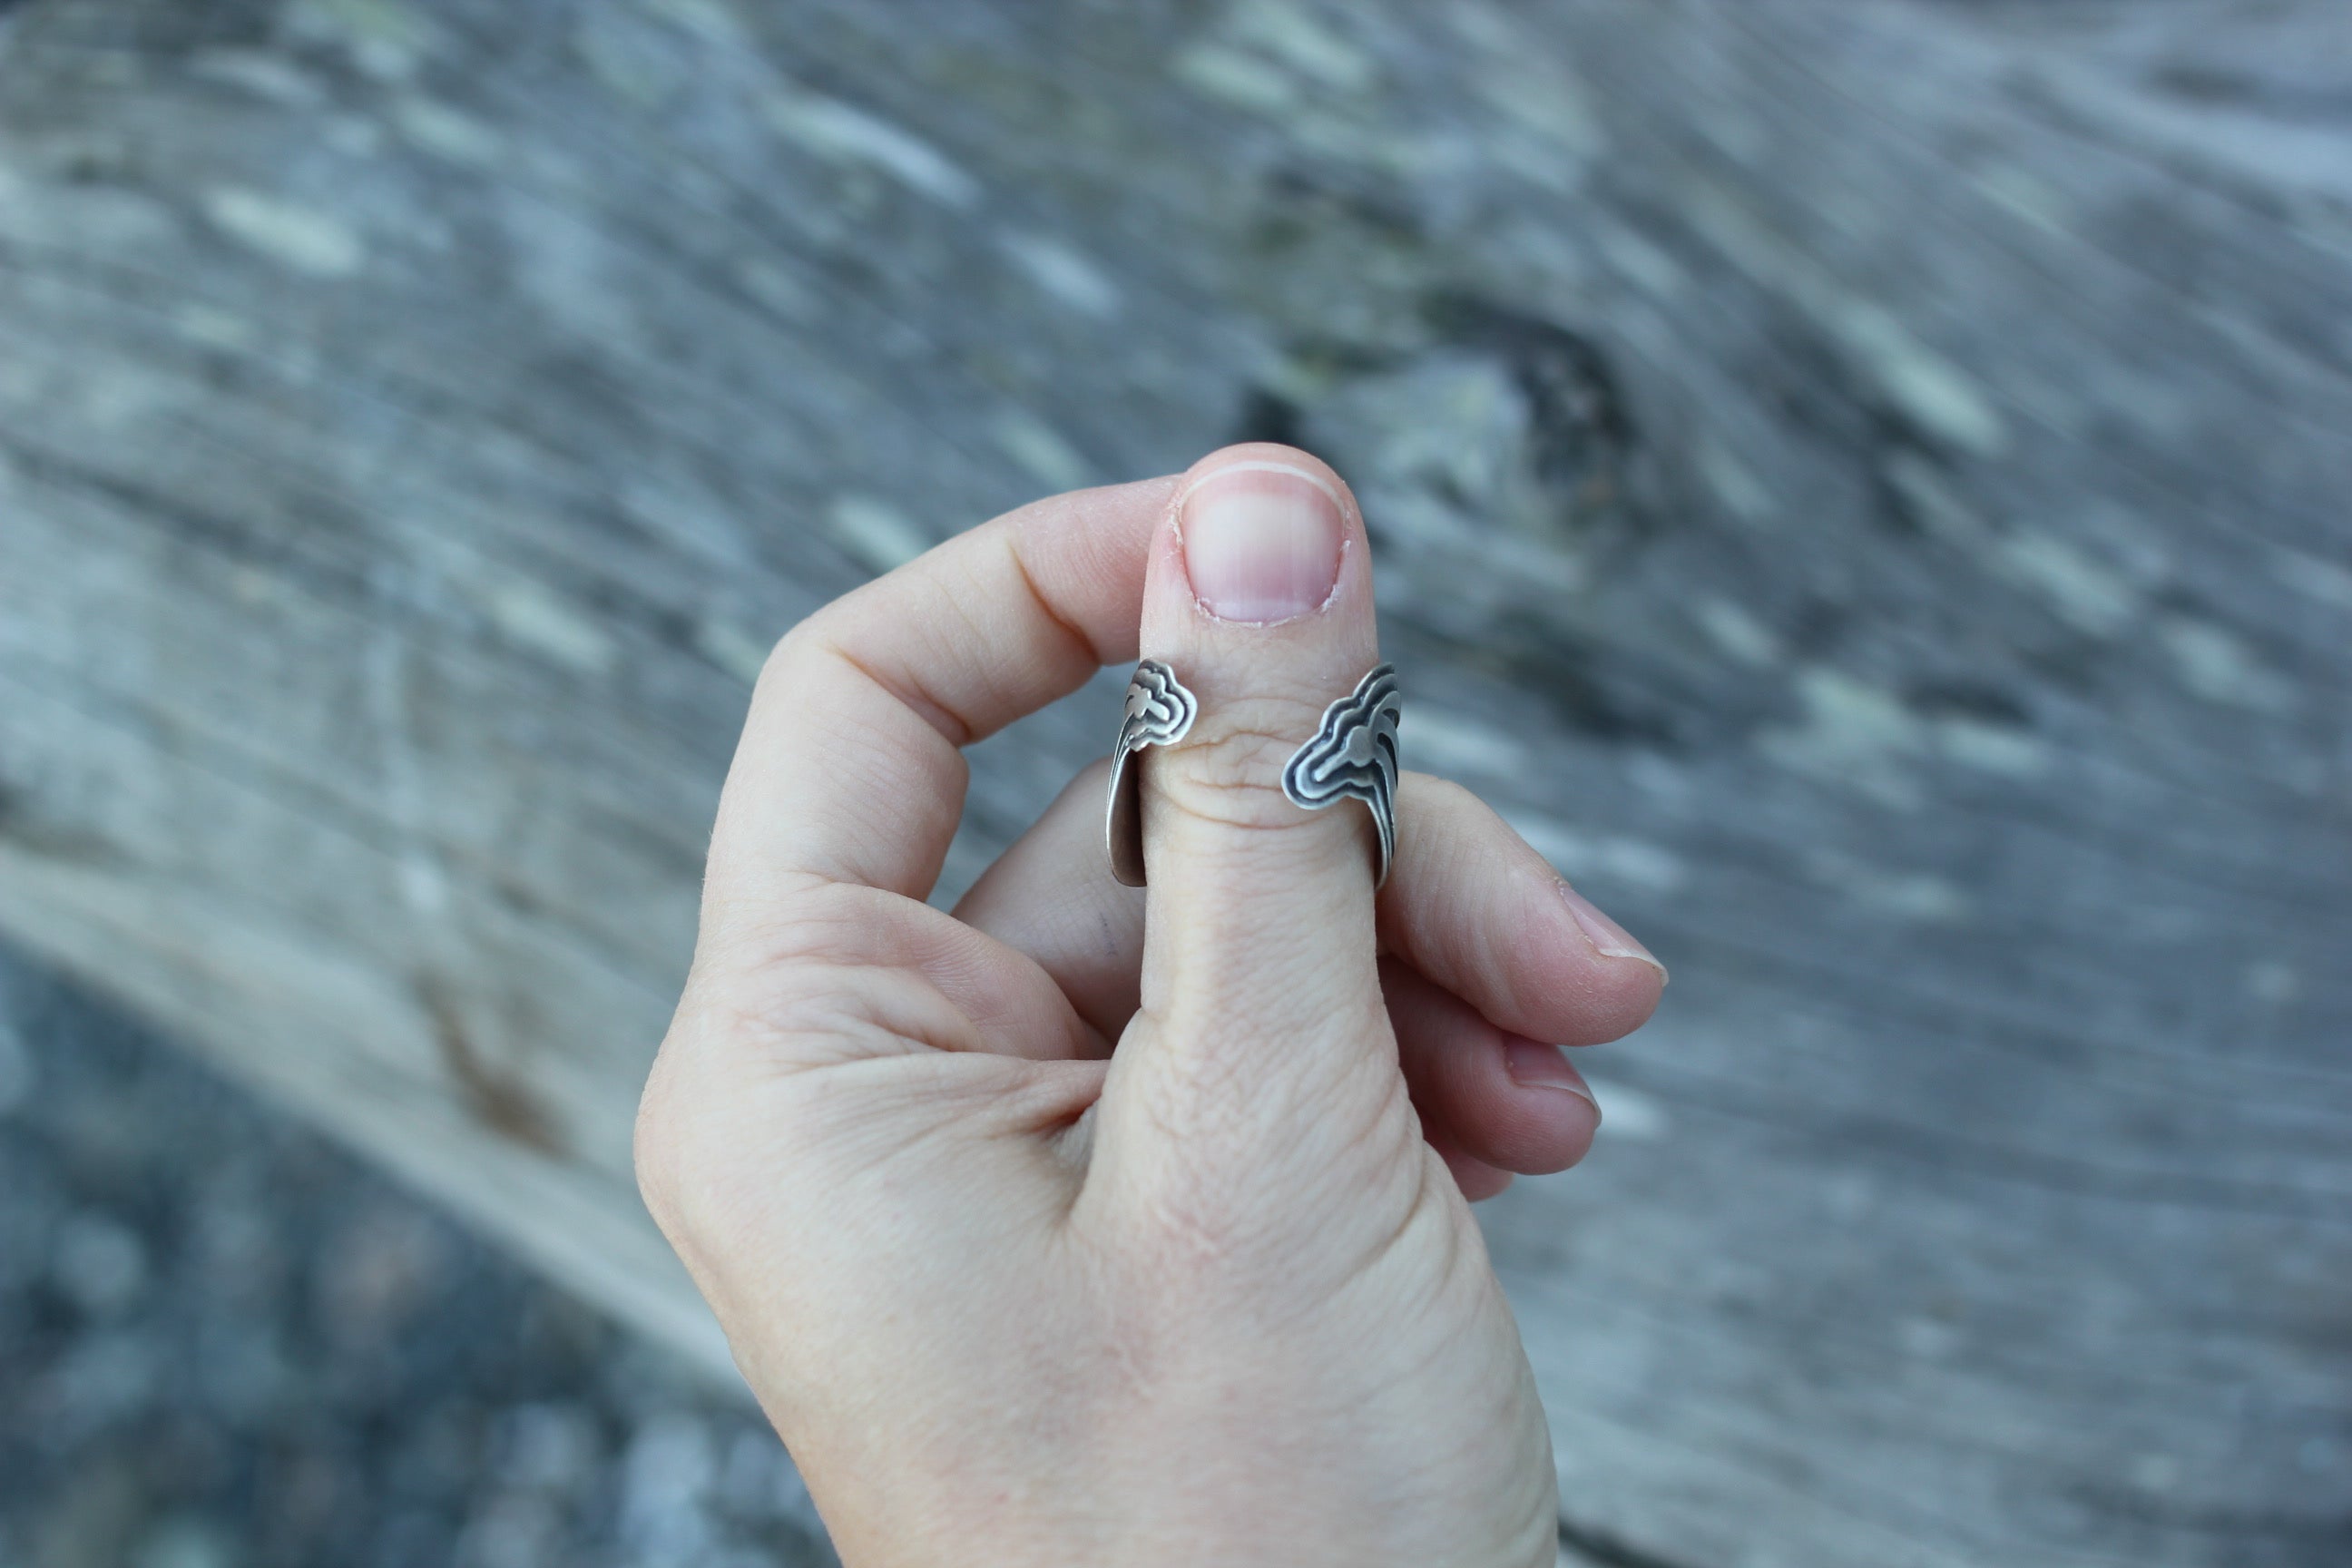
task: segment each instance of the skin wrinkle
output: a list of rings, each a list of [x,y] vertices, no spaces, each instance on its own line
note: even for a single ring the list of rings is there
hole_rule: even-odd
[[[1298,824],[1272,818],[1265,812],[1255,816],[1224,815],[1210,808],[1210,801],[1246,800],[1269,802],[1289,804],[1277,784],[1244,776],[1237,767],[1228,773],[1193,778],[1179,788],[1165,788],[1158,804],[1194,824],[1243,832],[1279,834],[1297,833]]]
[[[1144,1101],[1153,1121],[1173,1145],[1195,1151],[1190,1167],[1195,1178],[1204,1170],[1224,1170],[1228,1161],[1202,1156],[1203,1150],[1244,1148],[1270,1110],[1279,1105],[1299,1125],[1318,1130],[1307,1141],[1319,1143],[1323,1128],[1351,1125],[1380,1113],[1378,1105],[1357,1108],[1369,1075],[1360,1072],[1322,1073],[1273,1069],[1274,1063],[1228,1050],[1190,1049],[1173,1042],[1150,1054],[1137,1070],[1147,1072],[1153,1091]],[[1158,1038],[1169,1042],[1224,1040],[1266,1030],[1265,1019],[1244,1008],[1221,1014],[1194,1005],[1172,1007],[1163,1020],[1154,1020]],[[1376,1042],[1387,1037],[1386,1018],[1374,1015],[1355,1021],[1324,1020],[1325,1027],[1336,1037]],[[1328,1152],[1345,1153],[1344,1142]],[[1295,1051],[1298,1042],[1295,1037],[1286,1043]]]
[[[968,765],[955,746],[924,747],[912,752],[890,743],[894,720],[918,720],[926,736],[947,740],[937,718],[925,713],[921,705],[896,691],[873,669],[828,645],[802,645],[822,665],[848,674],[852,683],[884,698],[883,705],[861,704],[823,679],[824,669],[803,671],[801,655],[778,668],[775,687],[754,700],[753,721],[778,710],[804,713],[816,719],[836,742],[856,741],[864,743],[840,747],[850,759],[835,768],[854,767],[866,774],[896,775],[911,767],[952,783],[955,798],[960,798]],[[763,784],[778,773],[789,773],[790,760],[758,755],[746,763]],[[910,790],[913,804],[938,811],[953,804],[945,787]],[[783,692],[800,688],[793,697]]]
[[[1074,690],[1095,669],[1091,647],[1081,637],[1076,647],[1041,648],[1036,638],[1016,639],[1019,668],[1011,668],[1012,661],[988,663],[967,672],[975,688],[971,700],[950,706],[964,731],[964,745],[1001,730],[1006,714],[1019,712],[1016,693],[1028,689]],[[961,638],[941,637],[935,624],[925,621],[922,632],[928,641],[978,647],[1005,640],[991,636],[985,618],[990,584],[978,559],[957,562],[962,580],[959,584],[938,584],[935,596],[943,602],[942,616],[952,616],[966,631]],[[1015,551],[1008,550],[1014,581],[1032,597],[1031,610],[1039,623],[1066,636],[1067,628],[1043,596],[1034,595],[1033,581]],[[977,704],[986,709],[982,715],[970,710]]]
[[[790,925],[795,935],[780,945],[771,945],[749,962],[763,1000],[773,1007],[776,991],[788,985],[822,994],[826,982],[840,988],[849,976],[871,970],[917,980],[964,1025],[970,1033],[919,1032],[911,1037],[940,1050],[972,1050],[1038,1019],[1038,1005],[1061,1002],[1047,976],[1014,968],[1019,988],[986,984],[991,970],[998,970],[992,940],[944,914],[851,884],[831,882]],[[1066,1043],[1083,1051],[1094,1042],[1091,1031],[1065,1007],[1045,1006],[1045,1015],[1064,1020]],[[955,1006],[958,995],[970,1003],[994,996],[1000,1005],[992,1012],[975,1014]],[[862,1016],[862,1021],[897,1028],[879,1009]]]
[[[1085,670],[1068,689],[1073,689],[1095,670],[1119,660],[1117,651],[1101,649],[1081,626],[1066,617],[1051,599],[1041,590],[1016,538],[1007,534],[1004,551],[1031,603],[1042,616],[1058,627],[1081,654]]]
[[[1447,1177],[1439,1174],[1445,1167],[1425,1158],[1419,1162],[1412,1198],[1401,1205],[1394,1226],[1368,1250],[1358,1268],[1359,1275],[1375,1275],[1383,1261],[1409,1246],[1418,1232],[1434,1226],[1443,1249],[1441,1265],[1431,1274],[1430,1288],[1434,1293],[1457,1288],[1465,1250],[1462,1226],[1446,1222],[1450,1209],[1465,1201]],[[1433,1357],[1439,1353],[1435,1346],[1423,1352]]]
[[[1528,1173],[1548,1173],[1577,1163],[1590,1149],[1599,1113],[1530,1099],[1511,1079],[1503,1052],[1511,1037],[1455,995],[1404,965],[1390,961],[1381,965],[1381,985],[1402,1043],[1412,1040],[1401,1061],[1419,1107],[1445,1134],[1434,1140],[1485,1165]]]
[[[884,952],[895,963],[909,957],[898,940],[903,934],[922,934],[903,923],[904,909],[895,895],[880,894],[867,886],[829,878],[812,878],[815,885],[803,891],[796,913],[771,916],[765,930],[770,941],[745,961],[752,973],[803,973],[808,966],[857,966],[871,961],[867,955]]]
[[[856,595],[803,625],[822,649],[843,660],[901,704],[921,714],[950,745],[961,748],[992,734],[1004,721],[977,719],[919,684],[903,685],[868,663],[851,645],[858,639],[846,634],[863,628],[862,620],[853,619],[848,612],[866,608]],[[1067,644],[1061,657],[1047,656],[1045,682],[1061,684],[1064,691],[1076,689],[1096,669],[1112,661],[1078,624],[1066,616],[1040,586],[1015,534],[998,531],[1002,557],[1034,615],[1059,632]],[[970,564],[959,562],[955,568],[964,573],[966,593],[952,593],[930,575],[920,578],[926,589],[972,634],[962,639],[967,644],[988,642],[968,605],[987,602],[987,583]],[[928,561],[933,572],[949,568],[928,557],[914,564],[919,573]],[[837,628],[827,625],[828,620],[850,623]],[[1001,698],[992,706],[1007,706]]]
[[[869,1005],[869,972],[864,965],[809,966],[793,976],[802,985],[789,997],[757,996],[731,1010],[731,1032],[761,1041],[778,1079],[879,1057],[902,1057],[921,1047],[953,1055],[971,1054],[972,1043],[968,1026],[936,987],[921,982],[920,975],[905,970],[887,971],[897,982],[891,1000],[903,1005],[899,1018],[887,1020],[877,1016]],[[936,1004],[942,1021],[928,1028],[914,1016],[925,1004]]]
[[[819,644],[824,653],[839,660],[900,706],[920,716],[950,746],[959,750],[977,738],[963,717],[920,689],[905,690],[863,661],[860,657],[837,642]]]
[[[1415,1225],[1428,1223],[1431,1204],[1449,1205],[1459,1200],[1456,1193],[1438,1191],[1431,1183],[1429,1164],[1424,1159],[1417,1163],[1411,1194],[1401,1203],[1393,1227],[1360,1258],[1355,1272],[1360,1276],[1376,1273],[1382,1259],[1397,1249]],[[1381,1110],[1359,1136],[1368,1142],[1393,1145],[1407,1152],[1419,1153],[1421,1142],[1417,1135],[1418,1124],[1402,1076],[1391,1078]]]
[[[1153,748],[1160,760],[1182,760],[1179,778],[1201,778],[1250,786],[1281,795],[1278,780],[1281,764],[1313,733],[1322,710],[1313,704],[1286,698],[1259,697],[1230,699],[1216,714],[1198,721],[1183,741],[1173,746]],[[1276,779],[1268,781],[1262,763],[1274,762]],[[1295,721],[1307,716],[1304,731]],[[1297,825],[1296,814],[1283,820]]]
[[[1220,1176],[1216,1183],[1178,1178],[1153,1185],[1141,1200],[1147,1205],[1149,1243],[1142,1258],[1130,1259],[1126,1275],[1138,1282],[1128,1288],[1151,1299],[1160,1319],[1167,1323],[1157,1338],[1181,1340],[1181,1327],[1258,1267],[1283,1268],[1288,1245],[1279,1234],[1250,1223],[1248,1216],[1264,1209],[1221,1163],[1195,1163],[1192,1172]],[[1381,1255],[1413,1225],[1430,1191],[1428,1166],[1416,1163],[1409,1190],[1401,1184],[1394,1194],[1398,1214],[1381,1245],[1365,1250],[1366,1260]],[[1319,1293],[1310,1290],[1279,1315],[1260,1321],[1261,1331],[1277,1331],[1286,1323],[1318,1313],[1325,1304]],[[1360,1204],[1367,1194],[1360,1190],[1318,1194],[1311,1174],[1288,1196],[1304,1206],[1336,1200]],[[1382,1124],[1373,1124],[1358,1136],[1385,1142],[1391,1134]],[[1330,1270],[1335,1278],[1360,1279],[1363,1269],[1336,1264]]]
[[[1475,1204],[1507,1190],[1515,1183],[1515,1173],[1496,1168],[1464,1152],[1453,1140],[1441,1131],[1425,1133],[1430,1153],[1449,1174],[1467,1202]]]

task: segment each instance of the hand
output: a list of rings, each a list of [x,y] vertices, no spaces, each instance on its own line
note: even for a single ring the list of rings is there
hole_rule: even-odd
[[[1556,1487],[1546,1427],[1514,1324],[1464,1198],[1582,1155],[1598,1114],[1553,1041],[1598,1042],[1636,1027],[1655,1005],[1664,972],[1464,790],[1414,775],[1401,793],[1398,865],[1375,900],[1367,812],[1354,803],[1308,815],[1278,793],[1282,763],[1377,658],[1368,547],[1352,499],[1327,467],[1287,447],[1220,451],[1184,476],[1051,499],[972,531],[820,612],[785,638],[764,672],[719,813],[694,971],[647,1089],[637,1142],[646,1198],[713,1307],[853,1568],[895,1564],[1550,1564]],[[1144,753],[1149,896],[1113,884],[1100,847],[1101,777],[1085,774],[950,916],[924,904],[959,818],[966,770],[958,748],[1136,656],[1169,658],[1201,704],[1186,742]]]

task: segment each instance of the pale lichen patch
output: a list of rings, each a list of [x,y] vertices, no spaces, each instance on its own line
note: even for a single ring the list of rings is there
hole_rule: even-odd
[[[1295,79],[1274,64],[1258,57],[1217,42],[1205,41],[1187,47],[1177,54],[1171,68],[1176,79],[1204,95],[1241,108],[1274,116],[1288,110],[1298,100],[1299,88]]]
[[[2303,990],[2301,976],[2293,965],[2276,959],[2262,959],[2248,964],[2243,972],[2243,982],[2248,995],[2261,1004],[2271,1006],[2284,1006],[2298,999]]]
[[[512,642],[543,655],[556,664],[584,675],[604,675],[618,663],[619,650],[612,637],[590,617],[551,587],[520,576],[493,584],[481,596],[495,626]]]
[[[2072,237],[2066,220],[2070,205],[2060,192],[2025,166],[2007,162],[1987,169],[1977,178],[1978,190],[2006,210],[2053,237]]]
[[[2008,447],[2005,423],[1982,388],[1969,376],[1905,328],[1891,312],[1874,303],[1855,302],[1838,313],[1842,337],[1868,363],[1887,395],[1922,427],[1957,447],[1980,457],[1997,457]]]
[[[1372,56],[1313,12],[1285,0],[1244,0],[1228,13],[1223,31],[1234,41],[1258,48],[1305,79],[1334,91],[1358,94],[1375,86],[1380,74]]]
[[[1888,689],[1833,669],[1817,667],[1801,673],[1796,684],[1804,716],[1800,723],[1767,729],[1759,739],[1763,755],[1793,772],[1861,793],[1891,805],[1914,809],[1921,804],[1920,766],[1948,763],[2020,781],[2046,773],[2056,758],[2052,747],[2026,729],[1965,714],[1926,719]]]
[[[1615,270],[1644,292],[1657,299],[1671,299],[1683,293],[1689,275],[1673,257],[1630,228],[1612,227],[1601,228],[1597,237],[1600,250]]]
[[[1842,893],[1875,914],[1888,915],[1914,924],[1951,924],[1961,921],[1971,911],[1971,900],[1959,887],[1933,874],[1879,866],[1843,853],[1823,850],[1809,855],[1806,867],[1815,880]]]
[[[887,501],[864,493],[845,493],[835,498],[828,510],[829,530],[834,539],[852,556],[877,574],[890,571],[928,551],[932,542],[920,527]]]
[[[1927,436],[1980,458],[1999,456],[2008,447],[2008,427],[1986,388],[1905,326],[1894,312],[1873,300],[1858,298],[1843,280],[1762,222],[1735,188],[1702,178],[1677,194],[1689,217],[1729,261],[1768,285],[1787,294],[1843,347],[1886,400]]]
[[[359,270],[366,256],[359,237],[329,214],[263,193],[239,187],[218,187],[204,195],[204,215],[225,235],[251,250],[293,270],[323,279],[345,278]]]
[[[769,258],[752,257],[740,259],[734,273],[744,290],[761,304],[790,321],[803,321],[814,319],[821,310],[816,294],[792,271]]]
[[[1790,770],[1825,782],[1847,785],[1895,807],[1916,808],[1919,803],[1919,788],[1910,766],[1926,750],[1926,726],[1892,692],[1839,671],[1817,666],[1800,676],[1797,689],[1805,712],[1801,723],[1766,730],[1758,742],[1764,755]]]
[[[1068,245],[1045,235],[1015,230],[1001,234],[998,243],[1015,266],[1045,292],[1084,315],[1098,320],[1109,320],[1119,314],[1125,300],[1121,289],[1096,263]]]
[[[1962,1334],[1958,1326],[1937,1317],[1914,1315],[1902,1320],[1898,1328],[1898,1342],[1906,1354],[1918,1360],[1941,1361],[1948,1358],[1962,1342]]]
[[[1993,531],[1981,514],[1968,502],[1947,468],[1914,449],[1898,449],[1884,460],[1882,474],[1906,517],[1930,535],[1975,553],[1989,548]]]
[[[708,41],[737,47],[746,47],[748,42],[737,16],[717,0],[645,0],[647,12]]]
[[[2139,595],[2126,580],[2068,542],[2050,533],[2031,532],[2014,535],[2003,542],[2000,557],[2012,577],[2040,592],[2063,618],[2085,632],[2102,636],[2112,635],[2138,614]]]
[[[1773,510],[1770,494],[1750,470],[1717,441],[1702,440],[1697,452],[1697,471],[1709,490],[1738,517],[1751,523],[1769,521]]]
[[[814,153],[831,161],[861,163],[877,170],[920,194],[961,211],[976,205],[982,193],[979,182],[929,142],[914,133],[841,100],[813,92],[794,91],[776,96],[768,105],[767,117],[772,127]]]
[[[178,214],[154,195],[129,188],[30,183],[0,169],[0,239],[28,245],[69,248],[80,255],[140,255],[154,253],[184,241]]]
[[[173,321],[190,340],[212,348],[234,351],[249,351],[261,338],[254,322],[213,306],[190,302],[174,309]]]
[[[1081,488],[1094,481],[1094,470],[1079,452],[1058,432],[1027,411],[1015,409],[1003,412],[992,423],[990,433],[1002,451],[1048,490],[1057,492]]]
[[[335,153],[355,161],[370,159],[377,155],[384,144],[386,133],[382,122],[368,116],[357,114],[339,114],[327,117],[320,133],[321,142]]]
[[[2274,552],[2273,563],[2273,574],[2281,583],[2322,604],[2337,609],[2352,610],[2352,570],[2342,564],[2283,546]]]
[[[361,71],[377,80],[396,81],[410,79],[435,47],[435,26],[425,16],[392,0],[299,0],[287,14],[288,27],[296,35],[340,47]]]
[[[1559,163],[1574,168],[1602,152],[1607,143],[1589,90],[1566,61],[1537,52],[1499,59],[1480,83],[1480,95],[1519,132],[1533,137]]]
[[[190,61],[190,73],[201,79],[234,87],[256,97],[284,107],[312,108],[324,100],[325,91],[318,81],[279,55],[258,49],[222,47],[202,51]]]
[[[2285,713],[2294,707],[2294,687],[2282,676],[2263,666],[2238,637],[2216,625],[2182,616],[2169,616],[2159,628],[2160,638],[2189,689],[2207,700],[2270,714]]]
[[[503,149],[503,138],[488,124],[437,100],[420,95],[401,98],[393,110],[393,122],[404,140],[420,151],[450,163],[473,167],[485,167],[498,162]]]
[[[658,110],[689,89],[689,80],[681,61],[671,53],[646,48],[641,36],[625,27],[625,14],[614,9],[592,8],[580,14],[572,33],[572,47],[595,79],[627,104],[642,110]]]
[[[1449,776],[1465,775],[1507,778],[1517,775],[1526,763],[1526,747],[1496,729],[1427,707],[1413,708],[1404,728],[1403,744],[1408,765]]]
[[[1955,716],[1936,721],[1933,736],[1939,753],[1953,763],[1981,772],[2018,780],[2032,779],[2048,772],[2056,756],[2051,745],[2020,728]]]
[[[755,685],[772,650],[773,638],[765,642],[729,619],[705,616],[694,626],[694,647],[714,665],[742,681],[747,686]]]
[[[1738,662],[1755,668],[1768,668],[1780,662],[1784,654],[1777,636],[1743,608],[1726,599],[1710,597],[1700,602],[1696,613],[1700,627],[1722,651]]]

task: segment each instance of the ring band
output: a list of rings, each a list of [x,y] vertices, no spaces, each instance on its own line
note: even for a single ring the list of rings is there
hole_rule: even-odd
[[[1316,735],[1295,752],[1284,768],[1280,784],[1286,798],[1303,809],[1320,810],[1346,798],[1361,799],[1370,808],[1376,830],[1375,886],[1384,885],[1396,850],[1394,803],[1399,772],[1400,689],[1393,665],[1382,664],[1367,674],[1350,695],[1328,707]],[[1163,660],[1148,658],[1139,662],[1129,686],[1121,725],[1112,756],[1106,824],[1106,846],[1115,879],[1128,887],[1145,886],[1140,770],[1132,761],[1144,749],[1182,741],[1198,713],[1197,700]]]
[[[1177,679],[1171,666],[1162,660],[1148,658],[1139,662],[1127,691],[1124,715],[1112,757],[1106,827],[1108,852],[1116,880],[1131,887],[1146,886],[1141,808],[1140,767],[1129,765],[1132,755],[1150,746],[1172,744],[1183,739],[1197,714],[1197,700]]]
[[[1376,830],[1375,887],[1384,885],[1394,856],[1396,836],[1394,805],[1398,781],[1401,690],[1393,665],[1381,664],[1368,673],[1350,695],[1327,708],[1317,735],[1296,752],[1286,766],[1281,779],[1284,795],[1300,807],[1318,811],[1349,796],[1363,800],[1370,809]]]

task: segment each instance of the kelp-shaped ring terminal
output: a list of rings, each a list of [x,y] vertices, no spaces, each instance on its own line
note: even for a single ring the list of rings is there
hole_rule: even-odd
[[[1112,757],[1106,829],[1108,849],[1115,878],[1125,886],[1145,886],[1139,766],[1132,761],[1134,754],[1150,746],[1173,744],[1186,736],[1197,714],[1197,701],[1165,661],[1148,658],[1138,664],[1127,691],[1124,715]]]
[[[1350,695],[1327,709],[1317,735],[1292,756],[1282,775],[1283,792],[1296,805],[1318,810],[1350,796],[1368,803],[1377,829],[1376,886],[1384,882],[1395,850],[1394,803],[1398,781],[1401,691],[1393,666],[1384,663],[1367,674]]]

